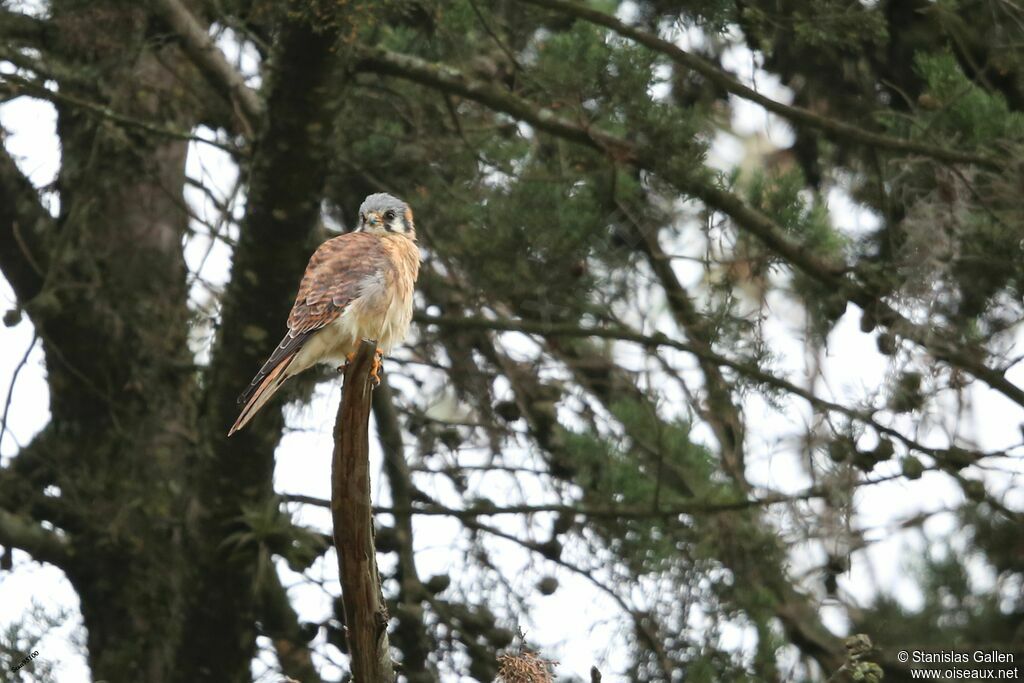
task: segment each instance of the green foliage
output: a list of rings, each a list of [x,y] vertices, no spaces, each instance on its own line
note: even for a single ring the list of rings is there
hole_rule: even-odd
[[[570,433],[566,434],[565,445],[566,452],[579,469],[577,477],[589,501],[606,506],[610,504],[632,507],[648,506],[656,498],[657,480],[638,466],[637,460],[617,444],[592,434]],[[646,574],[665,569],[677,555],[678,549],[672,533],[659,523],[640,522],[623,520],[603,528],[603,534],[612,551],[628,560],[632,569],[640,574]]]
[[[515,183],[493,188],[488,194],[485,203],[477,207],[466,207],[463,224],[456,224],[436,237],[438,242],[461,262],[471,279],[516,305],[528,317],[559,319],[580,314],[575,312],[594,286],[593,276],[586,268],[587,261],[604,240],[605,224],[597,210],[597,200],[592,183],[544,176],[540,168],[524,169]]]
[[[744,19],[756,26],[759,32],[778,31],[779,35],[802,49],[817,50],[856,52],[867,46],[883,45],[888,36],[888,27],[882,14],[861,3],[852,3],[841,0],[814,0],[810,2],[794,3],[791,11],[781,10],[776,7],[753,4],[743,8]]]
[[[999,575],[1001,581],[1010,584],[1024,576],[1024,555],[1021,551],[1022,541],[1016,521],[999,514],[986,505],[973,505],[964,507],[960,514],[962,524],[972,530],[972,542]],[[1010,610],[1024,614],[1024,594],[1016,593],[1009,596],[1008,605]]]
[[[882,45],[888,39],[888,29],[883,14],[874,11],[860,3],[850,3],[843,0],[817,0],[806,4],[790,17],[793,33],[796,39],[810,48],[820,48],[857,50],[866,44]]]
[[[323,535],[295,524],[290,515],[282,511],[280,499],[274,496],[262,504],[255,504],[246,508],[237,520],[236,530],[227,535],[222,542],[222,546],[242,557],[248,557],[251,550],[255,549],[258,558],[257,584],[266,579],[263,572],[272,570],[270,562],[272,556],[279,556],[286,560],[292,570],[298,572],[308,569],[329,545]]]
[[[757,171],[748,185],[747,196],[749,203],[776,221],[780,227],[797,238],[800,244],[820,257],[837,259],[842,257],[847,240],[830,225],[827,207],[809,191],[803,174],[798,168],[787,172],[773,174]]]
[[[606,506],[610,504],[633,510],[662,506],[668,507],[691,499],[691,494],[672,485],[677,480],[704,482],[711,469],[711,459],[706,449],[693,443],[689,435],[689,426],[683,422],[667,423],[648,413],[647,407],[628,401],[617,401],[613,407],[616,417],[622,421],[627,433],[643,436],[615,439],[590,432],[564,432],[564,448],[569,459],[578,468],[574,479],[584,491],[585,499],[592,504]],[[685,525],[670,517],[660,520],[655,516],[652,520],[621,520],[607,525],[608,542],[616,553],[628,558],[632,567],[640,573],[663,571],[678,563],[683,546],[691,541]]]
[[[978,206],[961,224],[957,252],[950,266],[951,274],[957,284],[956,307],[957,313],[968,320],[983,316],[987,319],[980,321],[980,336],[994,329],[1000,329],[1010,321],[1006,318],[1013,313],[993,304],[1002,299],[1019,300],[1024,289],[1024,274],[1018,265],[1024,260],[1024,243],[1015,224],[1020,217],[1019,209],[994,214]],[[1004,197],[994,196],[993,200],[1003,203]]]
[[[926,82],[927,89],[924,95],[929,109],[935,113],[923,113],[922,120],[916,127],[931,139],[947,136],[966,145],[974,146],[1020,139],[1024,136],[1024,113],[1010,110],[1004,96],[981,87],[966,76],[954,56],[947,52],[931,54],[918,54],[915,61],[916,67]]]
[[[806,187],[806,180],[799,168],[778,174],[755,173],[748,184],[747,193],[749,203],[776,221],[781,228],[796,238],[803,248],[817,257],[838,262],[843,262],[848,242],[831,224],[828,210],[824,203]],[[824,337],[846,310],[847,302],[843,294],[822,286],[819,281],[798,270],[793,270],[793,288],[801,298],[811,319],[814,332]],[[763,249],[759,244],[751,248],[757,253]],[[750,238],[744,237],[745,247]]]
[[[936,648],[974,650],[978,643],[984,643],[986,649],[1014,652],[1020,648],[1013,644],[1024,625],[1024,608],[1013,592],[1007,593],[1009,599],[998,591],[987,590],[970,579],[971,565],[981,559],[981,555],[959,551],[952,544],[921,557],[912,569],[920,581],[923,603],[920,609],[912,611],[900,605],[894,596],[881,596],[862,615],[855,628],[872,633],[880,643],[897,643],[901,638],[915,649],[928,650]],[[1002,556],[1020,555],[1019,533],[1010,538],[1012,522],[1001,519],[985,506],[972,505],[964,507],[963,516],[975,530],[975,543],[987,550],[1000,543],[1009,551]],[[1018,585],[1023,574],[1021,563],[1016,559],[1007,565],[1001,565],[998,579],[1006,585]],[[911,633],[912,642],[906,640]]]

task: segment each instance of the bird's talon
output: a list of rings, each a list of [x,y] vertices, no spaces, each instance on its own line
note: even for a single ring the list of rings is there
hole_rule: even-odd
[[[380,354],[375,354],[370,373],[370,377],[375,387],[380,385],[382,380],[381,379],[380,372],[382,369],[382,360]]]
[[[343,375],[348,365],[352,363],[356,355],[355,351],[345,355],[346,360],[344,364],[337,367],[337,371]]]

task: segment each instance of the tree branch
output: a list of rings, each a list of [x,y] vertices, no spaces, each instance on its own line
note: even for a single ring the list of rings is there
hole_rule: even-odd
[[[29,15],[0,8],[0,34],[6,43],[18,43],[36,46],[43,42],[50,29],[47,23]]]
[[[221,51],[213,42],[208,33],[186,6],[178,0],[156,0],[155,6],[160,14],[179,36],[185,51],[207,79],[226,100],[241,121],[243,130],[251,140],[264,114],[264,105],[257,92],[247,86],[242,76],[227,60]]]
[[[670,311],[676,323],[686,334],[692,347],[699,352],[696,357],[703,376],[707,398],[707,408],[699,407],[702,417],[711,427],[719,444],[721,458],[726,470],[736,483],[744,489],[749,489],[745,471],[744,440],[744,424],[741,412],[732,400],[732,388],[723,375],[719,364],[712,357],[712,338],[705,323],[676,274],[671,262],[661,249],[657,235],[631,220],[632,229],[638,240],[642,251],[666,295]]]
[[[88,114],[102,118],[123,126],[166,138],[206,144],[222,150],[236,157],[242,155],[242,150],[238,147],[195,135],[188,131],[174,128],[166,125],[127,115],[103,105],[47,88],[43,84],[11,74],[3,74],[0,78],[1,91],[13,94],[21,93],[51,102],[77,108]]]
[[[662,636],[664,630],[656,616],[650,612],[644,612],[635,607],[613,587],[598,579],[594,570],[582,568],[557,556],[551,556],[540,543],[520,538],[516,535],[483,523],[475,519],[462,519],[467,529],[486,533],[497,538],[503,539],[543,556],[549,561],[586,580],[614,601],[625,614],[629,615],[637,638],[644,642],[655,656],[664,680],[670,680],[675,666],[665,649]]]
[[[211,369],[205,397],[209,429],[216,435],[226,482],[236,478],[237,468],[227,462],[238,457],[238,464],[251,462],[254,447],[269,457],[281,431],[265,418],[252,426],[229,441],[219,438],[234,419],[235,399],[281,334],[294,289],[310,254],[309,239],[318,224],[324,178],[328,170],[327,146],[323,144],[333,129],[330,104],[336,94],[334,35],[331,31],[319,32],[299,21],[284,28],[275,50],[276,70],[269,76],[267,123],[254,147],[246,211],[232,259],[232,275],[222,298],[222,317],[210,364]]]
[[[794,585],[788,574],[788,563],[776,529],[761,518],[759,509],[740,509],[739,513],[720,517],[710,528],[727,538],[745,538],[746,549],[757,548],[758,560],[753,562],[724,550],[719,558],[736,577],[737,582],[763,590],[757,597],[750,593],[737,593],[734,599],[744,609],[762,609],[764,596],[770,596],[771,611],[780,620],[793,642],[827,669],[835,668],[838,649],[836,639],[822,623],[813,604]],[[656,410],[649,403],[651,398],[636,390],[630,375],[617,366],[606,356],[581,343],[568,347],[549,343],[546,348],[573,370],[577,382],[615,415],[617,402],[628,392],[632,392],[635,401],[646,405],[656,423],[660,423]],[[628,435],[635,440],[644,436],[641,429],[620,420]],[[713,477],[705,477],[701,482],[702,488],[717,487]],[[758,499],[744,495],[734,502],[739,505]],[[694,518],[695,525],[702,520],[699,516]]]
[[[302,632],[297,615],[276,572],[272,572],[263,583],[261,613],[263,629],[273,642],[283,672],[289,677],[303,683],[318,683],[322,681],[313,664],[310,649],[307,645],[308,639]]]
[[[502,318],[435,316],[417,313],[414,319],[422,325],[433,324],[454,329],[469,329],[518,332],[549,337],[590,337],[630,342],[649,348],[664,347],[684,351],[698,358],[730,369],[754,382],[800,397],[819,409],[837,413],[871,426],[877,432],[900,441],[910,449],[940,460],[951,459],[950,449],[929,447],[876,420],[870,411],[857,409],[817,396],[812,392],[787,380],[760,369],[756,365],[732,359],[717,353],[706,347],[673,339],[662,333],[646,335],[627,328],[611,327],[581,327],[575,324]],[[970,457],[976,460],[1006,455],[1001,451],[991,452],[970,452]]]
[[[723,90],[760,105],[767,110],[792,122],[814,128],[832,136],[876,148],[908,154],[918,154],[950,163],[975,164],[996,170],[1001,167],[1000,161],[992,157],[925,144],[869,131],[848,123],[817,114],[805,108],[783,104],[756,91],[702,57],[686,52],[671,42],[627,25],[611,15],[567,0],[518,0],[518,1],[556,11],[602,26],[668,57],[674,62],[699,74]]]
[[[54,221],[40,201],[39,194],[32,184],[20,171],[6,149],[0,149],[0,270],[11,285],[19,302],[23,305],[32,299],[41,291],[48,266],[48,255],[43,246],[44,233],[53,229]]]
[[[392,393],[386,380],[373,392],[372,406],[384,459],[384,467],[396,511],[392,513],[395,519],[395,537],[398,557],[397,578],[400,588],[395,611],[399,622],[393,638],[403,654],[403,668],[408,679],[417,683],[436,681],[438,677],[430,662],[433,644],[424,622],[421,605],[423,597],[427,594],[416,569],[412,506],[415,489],[405,454],[401,428]],[[399,508],[409,509],[407,513],[399,512]]]
[[[577,515],[597,519],[658,519],[671,520],[685,515],[708,514],[719,514],[742,511],[779,504],[789,504],[829,496],[834,492],[827,486],[821,485],[808,488],[792,494],[778,493],[769,493],[754,497],[725,500],[718,498],[696,499],[682,503],[644,507],[611,505],[603,507],[557,503],[498,505],[484,504],[468,508],[454,508],[434,503],[394,506],[373,506],[372,510],[374,514],[437,516],[445,516],[468,520],[491,516],[540,514],[544,513]],[[331,504],[329,500],[301,494],[279,494],[282,502],[294,502],[330,509]],[[866,479],[851,483],[854,488],[870,486],[902,478],[902,474],[895,474],[873,479]]]
[[[69,545],[66,539],[36,522],[20,515],[0,509],[0,545],[20,549],[31,555],[35,560],[49,563],[62,568],[66,567],[70,561]]]
[[[615,161],[632,163],[641,168],[661,174],[665,156],[664,150],[638,145],[593,127],[586,127],[498,87],[470,78],[449,66],[429,63],[414,56],[399,54],[377,47],[358,47],[358,69],[404,78],[438,90],[463,96],[526,122],[538,129],[606,154]],[[791,238],[767,216],[746,204],[738,197],[715,186],[711,180],[698,173],[683,174],[669,170],[665,176],[676,188],[727,214],[771,249],[798,268],[835,285],[839,283],[846,268],[843,264],[825,260]]]
[[[33,349],[34,349],[38,340],[38,334],[34,333],[31,341],[12,373],[5,400],[0,421],[0,447],[8,430],[8,420],[9,412],[18,378],[22,370],[26,365]],[[0,448],[0,454],[2,454],[2,448]]]
[[[188,621],[205,625],[183,635],[182,678],[203,678],[195,664],[224,657],[223,652],[238,652],[239,629],[257,609],[246,577],[252,573],[256,558],[222,551],[221,541],[245,507],[261,503],[272,495],[274,449],[281,436],[281,411],[268,410],[245,431],[228,440],[224,433],[235,417],[235,398],[276,343],[293,296],[297,274],[301,273],[309,255],[308,239],[318,223],[327,149],[322,140],[331,136],[332,120],[329,111],[337,79],[332,78],[337,60],[333,48],[337,35],[331,30],[316,30],[299,17],[280,26],[274,48],[276,69],[267,77],[267,117],[254,144],[248,181],[247,208],[233,255],[231,277],[223,293],[220,323],[202,386],[200,425],[211,456],[201,459],[192,470],[193,494],[204,502],[201,521],[196,524],[205,565],[197,569],[204,582],[195,588]]]
[[[364,340],[354,358],[345,368],[343,391],[334,432],[335,445],[332,462],[332,497],[331,506],[334,534],[345,613],[353,680],[369,683],[391,682],[395,679],[387,631],[388,615],[382,592],[376,557],[370,490],[368,429],[371,406],[371,381],[369,375],[375,354],[375,343]]]
[[[884,301],[862,276],[841,263],[820,257],[814,250],[794,240],[768,216],[744,202],[740,197],[720,187],[702,170],[694,171],[665,168],[665,150],[635,144],[592,127],[584,127],[503,89],[472,79],[447,66],[433,64],[412,56],[398,54],[379,48],[357,47],[358,67],[368,71],[398,76],[439,90],[463,96],[529,123],[538,129],[608,154],[615,162],[628,162],[661,176],[678,190],[729,216],[742,229],[754,236],[793,267],[803,272],[844,298],[864,308],[874,306],[878,311],[878,320],[886,321],[902,335],[928,350],[934,357],[964,370],[1024,407],[1024,390],[1010,382],[1002,373],[986,366],[981,359],[989,355],[975,345],[952,344],[945,334],[933,331],[933,327],[914,324]]]

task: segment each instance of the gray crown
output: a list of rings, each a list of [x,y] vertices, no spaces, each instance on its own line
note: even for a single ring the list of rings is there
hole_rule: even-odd
[[[405,202],[387,193],[376,193],[366,197],[359,210],[360,214],[367,212],[382,212],[389,209],[394,209],[403,212],[407,207]]]

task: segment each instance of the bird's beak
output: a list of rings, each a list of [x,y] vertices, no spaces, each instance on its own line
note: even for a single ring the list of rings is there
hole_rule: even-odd
[[[381,221],[379,213],[371,213],[367,215],[367,223],[372,227],[377,227]]]

